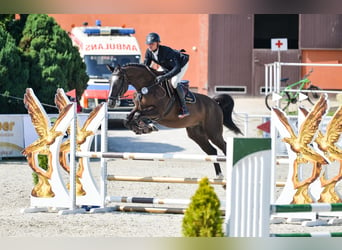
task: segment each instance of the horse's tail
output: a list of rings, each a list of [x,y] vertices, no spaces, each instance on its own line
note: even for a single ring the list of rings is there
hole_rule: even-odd
[[[230,95],[226,94],[220,94],[218,95],[213,97],[213,100],[218,103],[221,108],[223,112],[223,123],[227,128],[231,130],[236,134],[243,134],[239,128],[237,127],[232,118],[232,116],[234,105],[234,101],[232,97]]]

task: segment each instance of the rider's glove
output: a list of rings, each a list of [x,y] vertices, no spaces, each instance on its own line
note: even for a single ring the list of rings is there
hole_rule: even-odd
[[[165,76],[161,75],[162,76],[157,76],[156,79],[156,83],[160,84],[161,83],[166,79]]]

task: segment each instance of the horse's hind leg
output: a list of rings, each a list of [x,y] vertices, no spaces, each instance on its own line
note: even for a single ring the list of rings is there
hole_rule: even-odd
[[[211,142],[215,145],[222,151],[225,156],[226,154],[226,149],[227,145],[221,133],[217,131],[208,131],[208,137]]]
[[[217,151],[216,148],[211,145],[208,139],[207,135],[201,126],[198,126],[194,127],[190,127],[186,128],[188,136],[199,145],[202,150],[209,155],[217,155]],[[221,177],[223,177],[220,165],[218,164],[220,163],[214,163],[215,170],[216,176]]]

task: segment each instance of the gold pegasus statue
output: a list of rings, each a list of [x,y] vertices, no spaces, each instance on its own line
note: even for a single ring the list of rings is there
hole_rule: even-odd
[[[49,150],[49,146],[54,143],[56,138],[63,135],[63,133],[59,131],[56,131],[56,128],[59,124],[64,118],[66,114],[73,105],[68,105],[61,111],[59,116],[52,127],[49,119],[44,109],[31,88],[27,88],[24,97],[24,103],[29,115],[30,115],[32,123],[38,135],[38,139],[24,149],[22,152],[22,154],[27,157],[28,163],[31,168],[38,176],[38,182],[32,190],[31,195],[35,197],[54,197],[54,194],[49,183],[48,178],[50,180],[53,169],[50,165],[52,156]],[[38,155],[47,155],[48,159],[48,167],[46,171],[38,165],[37,159]]]
[[[104,104],[99,104],[90,114],[81,129],[76,119],[76,150],[80,150],[80,146],[85,142],[88,136],[94,135],[93,131],[86,130],[91,122],[96,116],[99,111]],[[70,174],[70,167],[67,159],[70,151],[70,138],[61,144],[59,156],[59,161],[61,166]],[[78,162],[79,164],[78,168],[76,172],[76,195],[81,196],[87,195],[79,179],[82,178],[83,173],[84,169],[84,158],[79,158]],[[57,107],[60,112],[68,105],[71,103],[67,97],[62,89],[57,89],[55,97],[55,103]],[[70,134],[70,128],[68,128],[68,134]]]
[[[321,95],[320,99],[317,101],[312,110],[308,113],[300,127],[297,136],[289,123],[287,118],[281,109],[275,107],[273,110],[281,122],[290,134],[290,138],[283,138],[283,141],[289,144],[292,151],[294,151],[297,155],[293,165],[294,170],[292,179],[294,186],[297,190],[292,200],[291,204],[299,204],[312,203],[313,201],[308,192],[309,185],[319,177],[321,170],[321,166],[328,163],[326,159],[315,151],[309,144],[311,143],[318,129],[323,116],[325,115],[328,106],[327,101],[327,95]],[[312,175],[307,179],[300,181],[298,178],[298,170],[299,164],[304,164],[307,163],[313,163]]]
[[[339,141],[342,130],[342,106],[340,106],[334,114],[326,128],[325,136],[320,130],[315,140],[317,144],[319,149],[324,152],[325,156],[332,162],[336,161],[339,162],[340,167],[337,175],[330,179],[328,179],[324,171],[320,179],[322,187],[324,188],[320,196],[319,202],[337,203],[341,203],[342,201],[338,194],[335,192],[335,187],[338,181],[342,179],[342,150],[335,144]]]

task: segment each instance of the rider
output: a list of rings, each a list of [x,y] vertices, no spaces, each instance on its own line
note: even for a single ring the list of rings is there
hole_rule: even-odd
[[[150,66],[152,61],[156,63],[161,66],[165,70],[166,68],[167,73],[156,77],[156,82],[160,83],[167,79],[171,79],[171,84],[176,90],[181,108],[178,117],[183,118],[190,115],[185,102],[185,94],[180,82],[182,78],[186,72],[188,67],[189,56],[171,48],[167,46],[160,45],[160,36],[156,33],[149,33],[146,38],[146,44],[148,45],[148,49],[146,50],[144,62],[145,65]]]

